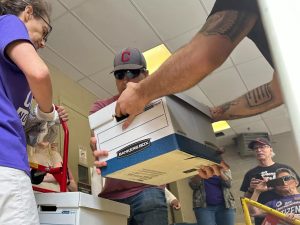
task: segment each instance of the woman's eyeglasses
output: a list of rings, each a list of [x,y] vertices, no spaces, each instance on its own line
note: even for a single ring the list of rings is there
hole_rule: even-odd
[[[40,14],[41,13],[39,13],[35,11],[34,14],[39,17],[47,24],[48,28],[48,29],[45,33],[44,31],[43,37],[43,39],[46,43],[47,41],[47,39],[49,35],[52,30],[52,27],[47,20],[43,18]],[[21,0],[28,5],[30,5],[30,3],[24,0]]]
[[[48,26],[48,30],[43,34],[43,39],[46,43],[48,38],[48,37],[51,31],[52,31],[52,26],[46,21],[47,20],[43,18],[39,13],[35,12],[34,13],[34,14],[41,18],[47,25]]]
[[[123,80],[125,77],[125,76],[129,79],[133,79],[139,76],[144,70],[145,69],[138,69],[134,70],[123,70],[115,71],[114,74],[115,78],[119,80]]]

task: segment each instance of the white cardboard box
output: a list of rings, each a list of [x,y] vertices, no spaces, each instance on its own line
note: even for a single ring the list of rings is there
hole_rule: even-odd
[[[103,176],[154,185],[161,185],[192,176],[197,174],[197,170],[203,165],[211,165],[220,162],[220,156],[216,154],[215,150],[204,143],[208,141],[216,144],[216,139],[211,124],[211,120],[209,111],[207,107],[184,95],[173,95],[158,99],[154,101],[146,107],[145,111],[137,116],[133,122],[126,130],[122,130],[122,125],[124,120],[117,122],[113,116],[115,111],[115,102],[109,105],[95,113],[89,116],[90,127],[94,130],[95,137],[97,138],[97,148],[109,151],[109,156],[103,160],[107,160],[107,166],[101,169]]]
[[[65,193],[35,193],[36,201],[38,206],[38,210],[39,214],[40,224],[47,225],[117,225],[127,225],[127,218],[129,217],[130,211],[129,206],[124,204],[109,200],[97,197],[87,194],[79,192],[67,192]]]

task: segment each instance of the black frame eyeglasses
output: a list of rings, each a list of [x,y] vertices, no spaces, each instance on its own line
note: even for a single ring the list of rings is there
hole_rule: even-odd
[[[114,72],[114,75],[117,80],[122,80],[126,77],[125,76],[129,79],[133,79],[137,77],[146,70],[144,69],[134,69],[130,70],[119,70]]]
[[[46,20],[46,19],[43,18],[39,13],[35,12],[34,13],[35,15],[39,17],[46,23],[49,28],[47,32],[43,35],[43,39],[46,43],[48,38],[48,37],[53,28],[52,27]]]
[[[52,30],[52,27],[46,19],[42,17],[39,13],[35,11],[33,14],[39,17],[46,23],[49,28],[49,30],[43,35],[43,39],[46,43],[47,41],[47,39],[49,35]],[[30,3],[24,0],[21,0],[28,5],[30,5]]]

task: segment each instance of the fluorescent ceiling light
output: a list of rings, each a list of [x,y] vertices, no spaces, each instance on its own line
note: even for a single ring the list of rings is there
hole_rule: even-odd
[[[159,68],[159,67],[171,54],[164,44],[159,45],[151,49],[144,52],[143,54],[145,58],[147,63],[147,67],[149,71],[149,74],[151,74],[156,70]]]
[[[225,121],[220,121],[212,123],[212,126],[215,133],[225,130],[230,128],[229,124]]]

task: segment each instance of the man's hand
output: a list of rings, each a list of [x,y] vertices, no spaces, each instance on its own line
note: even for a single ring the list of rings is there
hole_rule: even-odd
[[[214,168],[211,166],[202,166],[198,171],[198,176],[203,179],[208,179],[215,175]]]
[[[221,161],[221,164],[219,165],[216,164],[208,166],[202,166],[198,171],[198,176],[203,179],[208,179],[212,177],[213,176],[220,176],[222,172],[223,172],[229,169],[227,165],[224,161]]]
[[[140,86],[140,84],[138,83],[128,82],[126,88],[122,93],[118,99],[117,102],[116,106],[115,113],[117,117],[121,117],[123,115],[129,115],[123,125],[123,129],[125,129],[129,126],[136,116],[142,112],[147,104],[149,103],[146,98],[142,93]]]
[[[108,156],[108,151],[102,150],[97,150],[96,147],[96,142],[97,142],[95,137],[91,137],[90,140],[90,145],[92,152],[93,150],[93,154],[95,158],[94,166],[95,164],[96,168],[96,171],[100,176],[101,172],[100,167],[108,166],[106,165],[108,164],[104,161],[100,161],[98,160],[102,158],[100,157],[104,157]]]
[[[57,110],[56,110],[58,113],[59,117],[61,120],[66,122],[66,120],[67,122],[69,118],[67,117],[69,116],[67,112],[63,106],[57,106]]]

